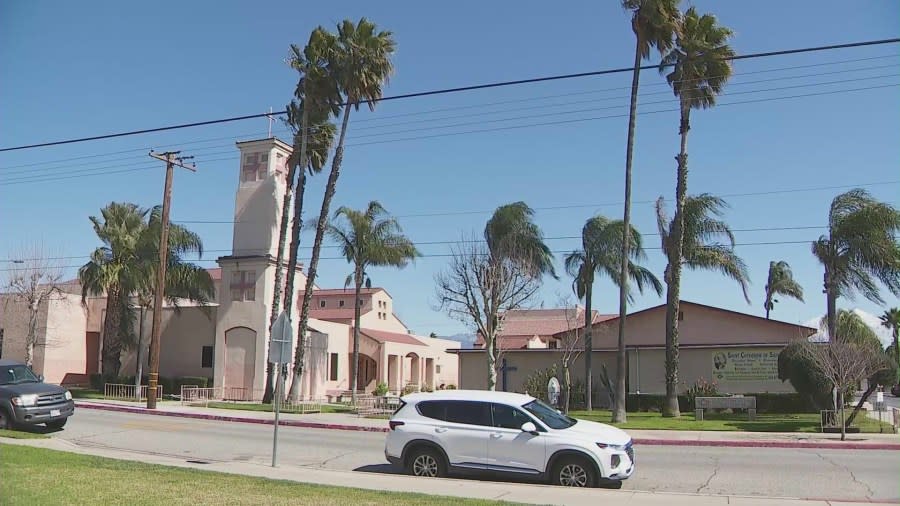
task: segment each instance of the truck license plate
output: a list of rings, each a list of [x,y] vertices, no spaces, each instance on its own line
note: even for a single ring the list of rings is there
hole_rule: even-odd
[[[51,410],[50,413],[50,415],[54,417],[56,416],[60,416],[61,413],[60,410]]]

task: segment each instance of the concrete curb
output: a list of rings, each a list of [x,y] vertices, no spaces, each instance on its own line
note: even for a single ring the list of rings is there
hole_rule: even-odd
[[[635,445],[661,446],[773,448],[803,449],[864,450],[900,451],[900,443],[811,442],[762,440],[758,441],[724,440],[685,440],[646,438],[634,438]],[[149,410],[145,408],[79,402],[75,405],[80,408],[151,415],[197,419],[204,420],[273,425],[274,420],[233,416],[167,411]],[[352,431],[384,433],[389,432],[389,428],[290,420],[280,420],[279,425],[292,427]]]

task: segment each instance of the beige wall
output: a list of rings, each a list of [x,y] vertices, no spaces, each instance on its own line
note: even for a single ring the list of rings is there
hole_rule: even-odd
[[[775,344],[781,346],[793,340],[805,338],[808,334],[801,334],[802,328],[795,325],[690,303],[682,301],[681,308],[685,318],[679,322],[679,341],[682,346],[695,345],[761,344]],[[629,347],[649,346],[665,346],[665,307],[661,306],[630,315],[626,321],[626,329],[627,343]],[[618,320],[598,324],[594,326],[593,345],[595,349],[615,349],[617,345]]]
[[[160,348],[160,375],[164,377],[179,377],[186,376],[213,377],[213,368],[202,368],[202,346],[215,346],[215,328],[217,309],[214,305],[203,308],[197,306],[181,307],[179,314],[172,307],[165,307],[163,312]],[[149,355],[149,347],[152,325],[152,311],[146,311],[145,315],[143,344],[144,348],[143,367],[143,375],[148,373]],[[131,349],[123,354],[122,365],[122,375],[135,375],[136,349]],[[139,311],[135,309],[135,335],[140,330]]]
[[[45,345],[41,350],[43,357],[43,374],[47,383],[61,383],[67,374],[84,375],[86,370],[86,334],[87,310],[80,304],[80,296],[64,294],[50,301],[46,324]]]
[[[266,140],[238,143],[241,153],[241,160],[238,164],[237,178],[238,188],[235,200],[235,219],[232,254],[236,256],[263,255],[268,254],[276,257],[283,194],[285,189],[284,177],[276,177],[275,167],[280,155],[284,161],[290,152],[290,147],[267,138]],[[246,182],[241,181],[241,169],[245,154],[268,154],[268,176],[265,180]],[[223,277],[224,284],[227,288],[229,278]]]

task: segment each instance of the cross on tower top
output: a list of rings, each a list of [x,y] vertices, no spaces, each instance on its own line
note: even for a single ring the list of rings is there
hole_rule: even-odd
[[[266,115],[268,123],[268,134],[267,138],[272,138],[272,127],[275,120],[272,107],[269,108],[269,113]]]

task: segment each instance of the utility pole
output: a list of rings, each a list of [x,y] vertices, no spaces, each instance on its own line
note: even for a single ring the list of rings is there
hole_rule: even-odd
[[[193,157],[183,157],[179,156],[180,151],[157,153],[151,151],[148,156],[166,162],[166,171],[163,202],[160,244],[159,245],[159,262],[154,295],[154,304],[149,359],[149,375],[147,399],[147,409],[155,409],[157,402],[157,390],[159,375],[159,366],[162,306],[164,296],[168,251],[169,218],[172,189],[173,171],[175,166],[196,172],[195,164],[186,165],[185,160],[193,159]]]

